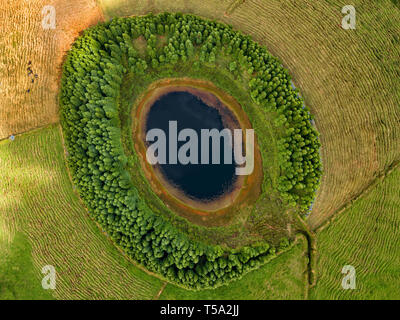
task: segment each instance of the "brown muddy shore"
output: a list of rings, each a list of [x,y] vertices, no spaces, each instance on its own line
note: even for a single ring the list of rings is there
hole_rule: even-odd
[[[246,114],[238,102],[232,97],[208,81],[180,78],[181,79],[166,79],[153,83],[148,89],[137,101],[132,111],[133,122],[133,136],[135,149],[139,157],[142,168],[153,190],[169,209],[195,223],[206,226],[219,226],[228,224],[239,210],[254,203],[260,195],[263,176],[261,156],[257,142],[257,137],[255,140],[254,169],[253,173],[247,176],[237,176],[234,184],[227,193],[209,201],[201,201],[187,196],[179,189],[170,183],[162,174],[159,166],[149,164],[146,160],[146,138],[145,126],[149,110],[154,103],[163,96],[171,92],[188,92],[202,100],[207,106],[217,109],[221,116],[224,127],[231,130],[238,129],[246,130],[253,128]]]

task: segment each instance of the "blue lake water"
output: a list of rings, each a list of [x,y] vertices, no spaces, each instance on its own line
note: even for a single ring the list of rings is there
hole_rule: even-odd
[[[224,129],[222,118],[217,109],[207,106],[204,102],[194,95],[188,92],[179,91],[167,93],[159,98],[151,107],[149,111],[145,126],[146,132],[154,128],[162,129],[166,133],[167,139],[167,159],[169,159],[169,121],[177,121],[178,134],[182,129],[191,128],[197,132],[199,139],[199,155],[198,162],[200,163],[200,136],[201,129],[216,129],[220,130]],[[225,193],[231,191],[236,180],[235,169],[235,164],[224,164],[223,139],[221,139],[220,156],[221,154],[221,164],[167,164],[160,165],[160,170],[165,179],[179,189],[187,196],[194,199],[204,201],[209,201],[214,200]],[[178,150],[185,142],[178,141]],[[212,154],[210,139],[210,163]]]

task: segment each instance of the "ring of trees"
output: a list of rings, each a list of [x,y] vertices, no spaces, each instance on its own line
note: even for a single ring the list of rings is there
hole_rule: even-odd
[[[190,15],[163,13],[165,14],[128,18],[119,18],[90,28],[75,42],[64,63],[60,95],[61,119],[68,155],[67,161],[75,184],[92,217],[96,220],[113,240],[128,256],[148,269],[177,284],[192,289],[200,289],[216,287],[235,279],[269,261],[280,250],[285,250],[291,245],[285,240],[280,247],[274,247],[264,242],[233,249],[194,241],[183,234],[164,218],[154,213],[140,196],[126,168],[127,160],[121,141],[120,118],[118,110],[121,88],[126,74],[143,75],[150,70],[162,70],[196,57],[195,67],[201,69],[202,64],[215,62],[219,55],[229,56],[232,60],[227,66],[229,72],[248,78],[248,88],[252,99],[258,106],[276,114],[275,124],[281,128],[282,136],[278,143],[280,173],[278,189],[283,200],[305,213],[311,204],[321,176],[318,133],[312,125],[312,118],[297,90],[292,88],[290,77],[279,61],[268,53],[266,49],[229,26]],[[146,39],[145,51],[141,52],[133,46],[133,39]],[[164,45],[158,45],[160,37],[164,38]]]

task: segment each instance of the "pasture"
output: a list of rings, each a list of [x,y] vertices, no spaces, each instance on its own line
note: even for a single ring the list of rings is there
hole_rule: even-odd
[[[398,0],[356,0],[352,2],[357,11],[357,30],[343,30],[340,26],[342,18],[341,9],[347,1],[269,0],[234,1],[228,0],[180,0],[174,1],[156,0],[40,1],[11,0],[0,3],[0,19],[6,23],[0,30],[0,140],[17,133],[15,141],[0,141],[0,258],[7,262],[0,266],[0,285],[6,283],[7,289],[0,292],[0,298],[115,299],[306,299],[398,299],[400,253],[399,246],[400,196],[399,192],[400,130],[400,13]],[[304,241],[257,270],[237,281],[213,291],[207,290],[196,293],[167,284],[137,267],[128,260],[113,246],[90,218],[74,190],[66,169],[58,113],[58,81],[64,55],[79,32],[98,21],[118,16],[140,15],[164,11],[180,11],[218,20],[232,25],[265,46],[275,56],[281,59],[315,117],[315,124],[321,135],[324,176],[311,213],[305,222],[317,235],[316,285],[310,287],[307,282],[307,248]],[[54,264],[59,272],[57,288],[50,296],[39,287],[42,275],[39,269],[46,264]],[[43,31],[40,24],[44,4],[54,4],[58,13],[56,30]],[[357,290],[342,290],[343,265],[353,265],[357,273]],[[29,60],[39,79],[33,83],[27,72]]]
[[[39,287],[42,279],[41,268],[46,265],[53,265],[57,272],[57,287],[53,294],[55,298],[68,299],[150,299],[156,295],[162,284],[160,280],[147,274],[136,267],[119,252],[92,221],[80,201],[71,184],[64,161],[64,152],[60,128],[56,125],[17,137],[15,141],[3,141],[0,145],[0,170],[2,177],[0,181],[0,234],[1,246],[13,248],[21,243],[16,234],[23,233],[28,241],[22,242],[20,246],[31,245],[31,256],[27,252],[28,248],[23,249],[24,256],[17,255],[17,260],[8,262],[9,266],[14,263],[21,267],[30,266],[29,260],[32,256],[32,269],[21,277],[16,284],[35,282],[30,278],[32,274]]]
[[[310,292],[310,298],[317,299],[400,299],[399,289],[400,275],[400,239],[399,235],[400,225],[400,171],[398,167],[384,178],[380,179],[376,186],[361,198],[355,201],[351,207],[345,211],[318,234],[317,284]],[[356,272],[356,290],[343,290],[341,283],[344,276],[341,272],[343,265],[350,265],[354,267]]]
[[[102,13],[93,0],[87,1],[81,0],[65,1],[57,0],[47,1],[41,0],[29,1],[11,0],[0,2],[0,18],[2,25],[0,32],[0,92],[1,96],[0,103],[0,140],[24,132],[58,122],[58,84],[62,62],[65,54],[74,40],[81,31],[103,19]],[[42,14],[43,8],[49,5],[54,6],[56,14],[56,29],[43,30],[42,21],[47,13]]]

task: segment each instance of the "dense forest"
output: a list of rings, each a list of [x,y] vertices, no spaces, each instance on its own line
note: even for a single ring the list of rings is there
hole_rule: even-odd
[[[291,87],[291,78],[280,62],[265,49],[250,38],[234,30],[229,26],[190,15],[166,13],[141,17],[114,19],[89,29],[75,42],[64,63],[60,100],[64,135],[69,154],[67,159],[75,185],[93,217],[127,255],[148,269],[178,284],[193,289],[211,288],[240,277],[245,273],[260,266],[275,256],[278,250],[285,250],[289,245],[288,241],[283,241],[280,247],[276,248],[264,242],[235,249],[228,249],[193,241],[180,232],[161,216],[154,214],[139,194],[125,166],[127,161],[121,142],[118,113],[118,100],[124,77],[127,73],[143,75],[149,70],[159,70],[196,57],[196,68],[200,68],[205,63],[214,63],[219,55],[230,56],[232,60],[227,67],[236,76],[249,76],[248,86],[251,97],[260,107],[277,114],[275,123],[284,133],[278,144],[281,173],[278,188],[283,200],[305,214],[312,203],[321,175],[318,133],[312,125],[312,117],[297,90]],[[146,47],[144,55],[134,47],[133,40],[145,38]],[[164,44],[160,45],[159,37],[164,38]]]

